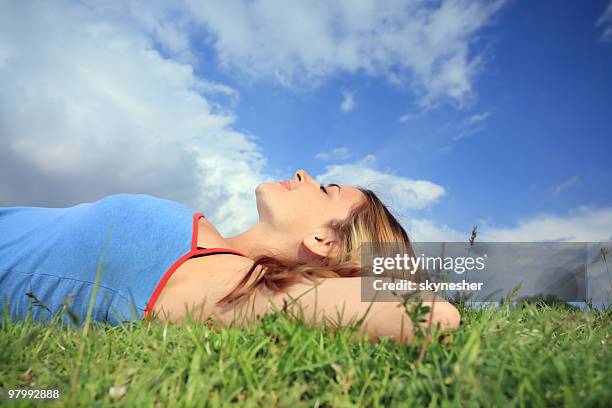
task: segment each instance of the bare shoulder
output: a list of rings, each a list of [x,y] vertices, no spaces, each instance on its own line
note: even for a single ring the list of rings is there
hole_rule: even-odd
[[[192,316],[199,320],[218,315],[220,310],[216,304],[239,283],[253,265],[254,261],[246,257],[229,254],[216,254],[190,259],[186,261],[174,272],[165,285],[154,305],[153,310],[158,313],[158,319],[162,321],[167,320],[175,322],[185,317],[186,309],[194,311]]]

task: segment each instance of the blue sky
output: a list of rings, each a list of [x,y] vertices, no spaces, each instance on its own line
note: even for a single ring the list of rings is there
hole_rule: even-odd
[[[3,3],[5,24],[0,24],[0,78],[6,91],[0,116],[5,178],[0,178],[0,205],[65,206],[122,191],[156,194],[202,208],[228,233],[242,230],[254,222],[252,190],[259,181],[289,178],[300,167],[326,182],[357,183],[378,189],[416,239],[458,239],[467,236],[476,223],[490,240],[612,240],[612,199],[610,153],[612,149],[612,2],[605,1],[504,1],[364,2],[311,3],[288,8],[284,2],[180,2],[170,7],[159,2],[98,5],[94,2],[64,2],[57,10]]]

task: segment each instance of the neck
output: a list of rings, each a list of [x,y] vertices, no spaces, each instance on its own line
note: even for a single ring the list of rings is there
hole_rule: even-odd
[[[235,236],[226,238],[225,239],[230,248],[239,251],[252,259],[265,255],[274,255],[285,254],[288,248],[286,244],[289,244],[288,240],[280,234],[272,229],[267,224],[259,223],[248,230]]]

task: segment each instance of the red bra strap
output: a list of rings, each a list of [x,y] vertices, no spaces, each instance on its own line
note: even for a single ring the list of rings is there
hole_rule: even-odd
[[[212,254],[214,250],[216,254],[220,252],[239,255],[247,257],[239,251],[226,248],[218,248],[220,247],[212,248],[205,248],[197,246],[198,236],[198,232],[199,228],[198,223],[200,218],[205,218],[204,213],[194,213],[193,218],[192,238],[191,243],[191,248],[190,253],[194,255],[207,254]],[[211,251],[209,252],[202,252],[200,251]]]
[[[191,245],[191,250],[178,259],[174,263],[164,274],[158,283],[145,308],[144,315],[146,319],[150,319],[150,314],[157,299],[163,288],[170,277],[174,272],[180,266],[186,261],[194,257],[219,254],[232,254],[246,257],[246,255],[236,250],[225,248],[201,248],[197,247],[197,242],[198,222],[200,217],[204,217],[203,213],[195,213],[193,216],[193,227]]]
[[[205,218],[204,214],[196,212],[193,215],[192,240],[191,241],[191,251],[193,251],[197,249],[198,229],[198,223],[200,218],[203,217]]]

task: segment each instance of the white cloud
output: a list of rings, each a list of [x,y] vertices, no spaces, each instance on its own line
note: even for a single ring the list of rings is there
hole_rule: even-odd
[[[360,0],[287,2],[283,1],[202,1],[188,0],[186,13],[192,17],[194,24],[204,26],[209,33],[205,40],[215,48],[221,67],[242,73],[251,78],[267,78],[288,87],[318,85],[327,77],[340,73],[354,73],[359,72],[386,77],[391,83],[412,85],[423,106],[431,105],[444,98],[449,98],[461,104],[470,98],[473,78],[481,67],[482,56],[470,46],[480,29],[491,22],[505,0],[486,1],[476,0],[443,0],[439,2],[391,0]]]
[[[400,123],[406,123],[410,121],[415,120],[424,116],[428,113],[434,108],[432,107],[428,107],[417,110],[413,110],[412,112],[407,112],[399,117],[398,119]]]
[[[510,228],[490,228],[483,231],[481,241],[502,241],[506,242],[517,241],[583,241],[587,242],[612,240],[612,208],[598,208],[580,207],[562,215],[544,214],[519,222],[517,226]]]
[[[405,123],[409,121],[412,117],[412,115],[408,113],[401,115],[398,120],[399,120],[400,123]]]
[[[597,208],[585,207],[579,207],[561,215],[542,214],[519,221],[516,226],[502,227],[496,227],[490,223],[478,226],[477,240],[483,242],[538,242],[542,241],[589,242],[612,241],[612,207]],[[429,219],[420,219],[416,218],[408,220],[406,227],[412,239],[416,241],[429,241],[433,242],[442,241],[452,242],[453,241],[466,242],[472,231],[457,231],[445,225],[440,225]]]
[[[332,149],[331,151],[323,151],[316,154],[315,159],[326,161],[337,161],[344,160],[348,159],[351,155],[350,150],[346,147],[340,147]]]
[[[416,117],[416,115],[411,113],[407,113],[402,115],[398,119],[400,123],[405,123],[412,119]]]
[[[612,41],[612,0],[608,5],[608,6],[604,13],[598,20],[596,24],[598,26],[604,26],[604,31],[602,32],[601,39],[605,41]]]
[[[490,116],[490,112],[483,112],[481,113],[472,115],[464,119],[460,125],[458,125],[458,129],[456,134],[452,138],[453,141],[457,141],[482,131],[486,128],[487,122]]]
[[[469,237],[469,232],[463,234],[455,230],[444,224],[438,225],[429,219],[412,218],[404,225],[411,240],[417,242],[465,242]]]
[[[341,104],[340,109],[344,112],[348,112],[353,110],[354,106],[354,92],[343,92],[343,100]]]
[[[425,180],[414,180],[375,169],[376,158],[372,155],[368,155],[363,159],[355,163],[326,166],[326,171],[316,179],[324,183],[330,183],[347,184],[364,187],[373,190],[396,213],[402,213],[408,210],[426,208],[437,202],[445,193],[444,187]]]
[[[98,3],[55,2],[51,3],[7,2],[0,16],[0,172],[0,205],[68,206],[118,192],[147,193],[183,202],[203,212],[225,233],[239,232],[257,221],[254,193],[255,186],[264,178],[265,158],[252,138],[232,129],[235,114],[224,105],[213,101],[220,95],[237,101],[237,92],[230,88],[195,76],[191,65],[164,58],[152,46],[153,41],[144,28],[125,23],[122,18],[111,18],[113,10],[96,8]],[[167,49],[188,59],[186,39],[177,28],[151,18],[150,23]]]
[[[101,2],[97,0],[81,0],[80,2],[86,5],[96,19],[121,23],[124,29],[131,30],[136,34],[146,33],[150,40],[154,41],[157,47],[177,61],[195,66],[198,62],[197,57],[192,53],[189,35],[191,20],[188,15],[177,10],[174,4],[160,0],[150,0],[146,2],[139,2],[131,0],[118,2]]]
[[[570,178],[566,180],[565,180],[555,187],[553,191],[553,192],[556,196],[565,190],[574,186],[579,182],[579,178],[578,176],[574,176]]]
[[[466,123],[472,125],[481,123],[488,119],[489,115],[490,117],[490,112],[484,112],[479,114],[475,114],[471,116],[466,119]]]

